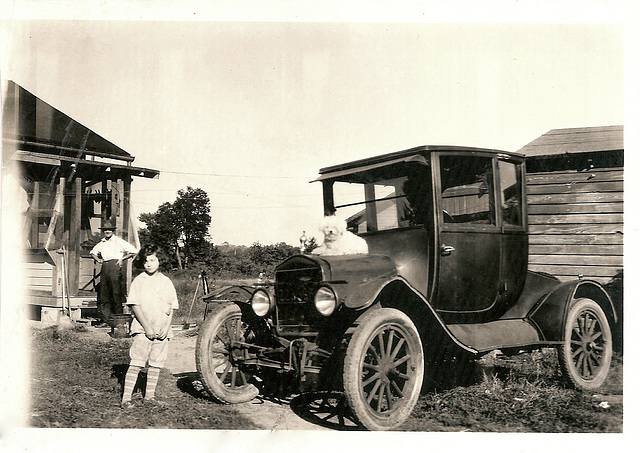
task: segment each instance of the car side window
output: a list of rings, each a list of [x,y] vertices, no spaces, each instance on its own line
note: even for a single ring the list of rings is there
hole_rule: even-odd
[[[441,189],[441,195],[443,214],[444,224],[463,224],[496,225],[493,167],[492,158],[479,156],[457,156],[445,155],[440,157]]]
[[[501,186],[500,196],[501,198],[500,202],[501,206],[503,223],[506,226],[523,226],[522,203],[522,181],[520,167],[522,165],[504,161],[499,161],[498,164]]]
[[[430,213],[430,200],[431,190],[430,169],[422,165],[414,165],[408,173],[406,178],[403,183],[402,191],[405,195],[405,203],[403,207],[403,224],[400,226],[412,226],[423,225],[428,222]]]

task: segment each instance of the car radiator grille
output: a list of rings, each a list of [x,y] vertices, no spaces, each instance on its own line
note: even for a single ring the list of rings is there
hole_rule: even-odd
[[[276,283],[275,287],[277,308],[276,314],[278,331],[283,335],[291,334],[308,335],[314,335],[325,319],[316,311],[313,300],[315,292],[322,278],[320,267],[307,265],[292,269],[280,270],[276,271]]]

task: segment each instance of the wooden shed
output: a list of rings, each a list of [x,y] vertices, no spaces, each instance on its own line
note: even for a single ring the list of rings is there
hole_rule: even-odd
[[[611,284],[613,278],[622,278],[623,264],[623,212],[624,194],[623,190],[624,162],[623,126],[607,126],[551,130],[519,150],[526,158],[530,239],[529,266],[531,270],[549,273],[563,280],[590,278],[605,284]]]
[[[65,306],[76,319],[82,319],[83,310],[96,309],[96,287],[99,282],[99,268],[88,253],[101,238],[99,227],[108,220],[117,224],[117,234],[132,243],[137,242],[137,231],[132,227],[130,193],[133,177],[157,178],[159,171],[133,166],[134,157],[10,80],[3,101],[3,158],[15,161],[19,167],[21,187],[27,194],[28,208],[21,219],[24,242],[24,271],[27,300],[33,309],[33,317],[38,320],[49,307],[52,311]],[[132,275],[129,261],[127,272],[129,284]]]

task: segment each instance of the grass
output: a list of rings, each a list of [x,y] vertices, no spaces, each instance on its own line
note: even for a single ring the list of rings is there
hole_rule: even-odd
[[[179,428],[202,429],[253,429],[256,425],[241,416],[231,407],[218,404],[205,397],[192,383],[188,376],[178,377],[171,375],[166,369],[162,369],[157,389],[157,396],[164,405],[151,407],[141,405],[141,392],[134,393],[135,407],[123,411],[119,406],[124,376],[129,361],[128,354],[131,339],[112,339],[105,341],[81,327],[61,331],[53,327],[45,329],[33,329],[31,339],[31,407],[28,424],[33,427],[53,428],[57,427],[78,428]],[[138,384],[144,381],[145,376],[142,372]]]
[[[31,334],[31,392],[32,396],[29,425],[33,427],[114,428],[239,429],[260,429],[231,406],[218,404],[206,396],[196,376],[183,375],[175,376],[163,368],[156,393],[163,405],[150,407],[141,404],[141,391],[134,393],[135,406],[129,410],[120,409],[119,404],[123,379],[127,368],[130,339],[105,339],[80,327],[70,330],[52,328],[34,329]],[[587,392],[570,389],[561,383],[555,350],[547,349],[510,358],[499,357],[478,382],[470,385],[452,385],[422,394],[410,417],[399,429],[405,431],[435,432],[442,431],[567,433],[622,433],[622,358],[615,355],[609,378],[597,392]],[[142,372],[139,383],[143,384],[145,376]]]
[[[401,429],[413,431],[452,431],[568,433],[583,432],[618,433],[622,432],[623,409],[622,404],[622,357],[615,356],[609,378],[597,392],[587,392],[568,388],[561,384],[555,349],[544,349],[512,358],[498,359],[491,373],[477,384],[457,387],[439,392],[432,392],[422,395],[410,418]]]

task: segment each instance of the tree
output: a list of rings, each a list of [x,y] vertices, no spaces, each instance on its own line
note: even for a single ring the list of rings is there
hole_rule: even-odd
[[[180,238],[184,243],[184,250],[185,266],[192,261],[204,258],[209,250],[207,246],[209,237],[208,230],[211,222],[210,209],[210,201],[206,192],[199,188],[193,188],[187,185],[187,191],[179,190],[177,198],[173,205],[173,209],[175,216],[176,225],[180,232]]]
[[[166,202],[161,205],[155,213],[143,213],[138,218],[148,226],[140,231],[140,240],[142,244],[148,244],[152,243],[158,245],[162,250],[163,256],[159,257],[163,267],[169,268],[182,267],[179,253],[178,240],[180,236],[180,232],[175,226],[176,223],[175,214],[171,203]]]
[[[254,243],[249,249],[249,258],[256,268],[257,272],[271,275],[277,264],[278,264],[294,254],[298,253],[299,249],[283,242],[282,243],[264,246],[259,243]]]
[[[185,190],[179,190],[177,199],[172,203],[163,203],[155,213],[148,213],[140,215],[139,219],[148,226],[140,232],[141,242],[145,244],[154,243],[163,249],[171,267],[186,268],[189,264],[207,259],[210,249],[208,230],[211,222],[209,197],[203,189],[189,187]]]

